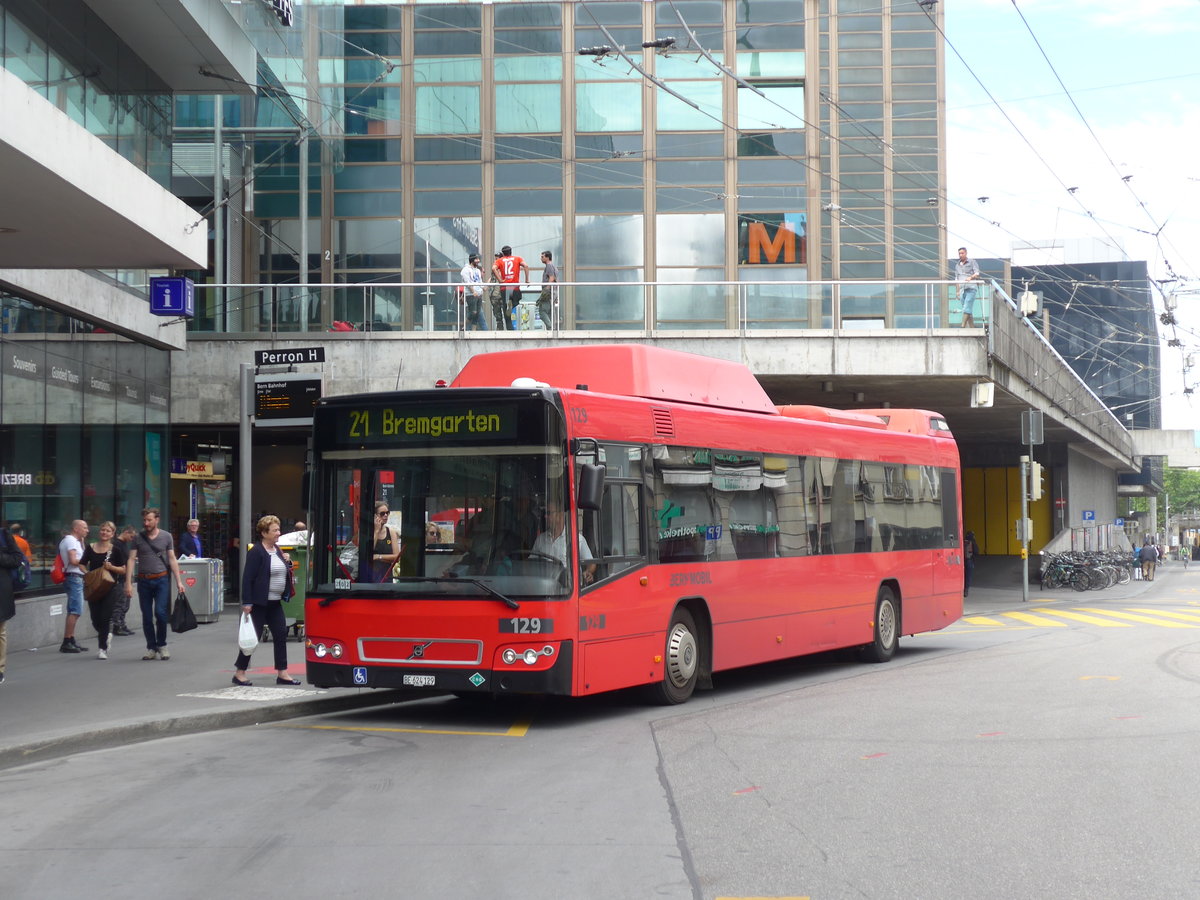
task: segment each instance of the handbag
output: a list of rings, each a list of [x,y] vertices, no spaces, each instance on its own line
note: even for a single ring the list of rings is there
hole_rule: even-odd
[[[98,601],[105,597],[115,582],[114,576],[103,566],[86,572],[83,578],[85,600],[90,603]]]
[[[238,633],[238,645],[240,650],[248,656],[255,650],[258,644],[258,634],[249,612],[243,612]]]
[[[197,621],[185,592],[181,591],[177,594],[171,614],[169,623],[172,631],[176,633],[183,633],[197,628]]]
[[[53,567],[51,571],[51,581],[55,584],[63,584],[67,580],[62,557],[61,552],[56,555],[56,559]]]

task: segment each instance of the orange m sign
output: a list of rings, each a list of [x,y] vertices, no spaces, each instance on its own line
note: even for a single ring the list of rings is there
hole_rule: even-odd
[[[806,242],[804,216],[800,214],[778,213],[752,216],[740,215],[740,263],[751,265],[776,264],[806,264]]]

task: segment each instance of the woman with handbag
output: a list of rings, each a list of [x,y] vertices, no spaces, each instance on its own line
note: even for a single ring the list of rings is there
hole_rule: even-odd
[[[298,685],[302,683],[288,673],[287,652],[287,628],[282,603],[294,594],[291,560],[276,544],[281,531],[279,518],[270,514],[261,518],[257,525],[259,542],[249,548],[244,562],[241,592],[243,618],[249,615],[257,634],[261,635],[264,625],[269,626],[274,646],[274,660],[277,673],[276,685]],[[249,686],[253,683],[246,679],[246,671],[250,663],[250,657],[245,651],[238,651],[232,683],[239,686]]]
[[[81,563],[88,569],[84,577],[84,595],[88,605],[93,626],[97,632],[99,643],[98,659],[107,659],[110,645],[112,619],[114,610],[124,593],[124,579],[128,557],[125,545],[121,541],[115,540],[116,526],[110,521],[104,521],[99,528],[99,539],[86,547]]]

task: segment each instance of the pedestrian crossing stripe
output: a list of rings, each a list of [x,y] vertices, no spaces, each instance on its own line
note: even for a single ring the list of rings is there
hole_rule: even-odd
[[[962,618],[959,623],[974,627],[968,630],[981,630],[987,628],[1040,627],[1067,627],[1073,623],[1083,623],[1100,627],[1119,628],[1134,627],[1134,623],[1167,628],[1200,628],[1200,611],[1189,609],[1183,611],[1149,608],[1106,609],[1086,607],[1074,607],[1070,610],[1036,607],[1028,611],[1012,611],[993,613],[989,615],[969,615]]]
[[[1109,611],[1097,609],[1077,608],[1084,612],[1089,612],[1112,616],[1119,619],[1157,625],[1172,628],[1186,628],[1194,626],[1173,621],[1166,621],[1156,618],[1131,612]]]
[[[1016,620],[1043,627],[1067,627],[1065,622],[1058,621],[1024,612],[1014,612],[1005,614]]]

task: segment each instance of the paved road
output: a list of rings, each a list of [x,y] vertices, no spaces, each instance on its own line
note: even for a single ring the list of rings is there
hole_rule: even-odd
[[[721,675],[717,688],[676,709],[650,708],[629,694],[479,706],[444,698],[322,714],[49,760],[0,773],[7,817],[0,829],[0,854],[13,897],[119,896],[167,890],[174,897],[208,897],[227,892],[298,898],[366,896],[541,898],[677,897],[1074,898],[1195,896],[1198,887],[1192,864],[1200,790],[1194,777],[1200,644],[1200,572],[1177,573],[1112,593],[1036,595],[1028,606],[974,589],[970,614],[950,630],[905,640],[893,663],[869,667],[832,654]],[[290,701],[216,700],[229,678],[231,626],[208,667],[195,666],[216,692],[184,690],[175,707],[196,701],[206,717],[223,702],[270,711]],[[121,684],[141,683],[157,699],[157,680],[136,676],[135,669],[162,673],[189,654],[183,636],[170,663],[127,661]],[[106,672],[103,662],[63,657],[46,671]]]

